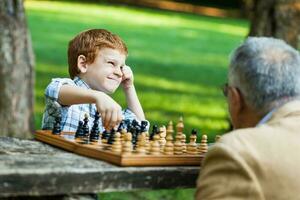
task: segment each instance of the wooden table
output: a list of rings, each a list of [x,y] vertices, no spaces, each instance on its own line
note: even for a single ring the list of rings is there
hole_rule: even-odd
[[[28,199],[28,196],[55,196],[59,197],[77,194],[95,194],[99,192],[124,191],[129,191],[143,189],[162,189],[185,188],[194,188],[200,167],[196,166],[174,167],[119,167],[105,162],[76,155],[53,147],[34,140],[27,140],[5,137],[0,137],[0,198],[7,197],[22,197]]]

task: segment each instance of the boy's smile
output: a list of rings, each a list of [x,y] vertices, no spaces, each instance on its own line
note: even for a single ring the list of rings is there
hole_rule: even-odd
[[[110,94],[114,92],[119,86],[122,80],[123,73],[122,72],[122,68],[125,64],[126,56],[125,54],[116,49],[106,48],[102,48],[98,53],[93,63],[89,64],[85,64],[87,69],[82,70],[79,65],[79,69],[81,69],[81,73],[80,76],[92,89],[104,92]]]

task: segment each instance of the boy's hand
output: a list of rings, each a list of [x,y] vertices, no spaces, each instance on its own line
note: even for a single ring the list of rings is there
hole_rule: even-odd
[[[101,114],[102,122],[103,125],[106,130],[110,130],[115,127],[121,122],[123,118],[122,113],[121,106],[114,101],[111,97],[106,94],[101,92],[97,92],[95,96],[97,111]]]
[[[133,86],[133,82],[134,78],[133,77],[133,73],[130,67],[126,65],[122,68],[123,77],[122,75],[122,81],[121,83],[124,90],[128,89]]]

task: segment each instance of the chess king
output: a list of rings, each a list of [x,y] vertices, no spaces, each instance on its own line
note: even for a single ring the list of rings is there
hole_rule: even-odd
[[[42,129],[52,129],[58,115],[61,119],[61,130],[75,132],[79,121],[83,119],[85,113],[89,113],[89,127],[91,127],[97,110],[100,114],[101,119],[99,125],[100,131],[109,130],[117,126],[123,119],[131,120],[135,119],[139,121],[145,120],[145,116],[137,95],[134,85],[134,77],[131,68],[125,64],[128,52],[126,45],[120,37],[104,29],[92,29],[80,33],[69,42],[68,51],[68,61],[70,78],[54,78],[48,86],[45,91],[46,104],[42,124]],[[121,85],[127,101],[127,109],[122,110],[121,106],[113,99],[109,95],[115,92],[115,90]]]
[[[216,144],[209,149],[201,169],[200,176],[198,180],[196,196],[196,200],[217,199],[250,199],[260,200],[299,199],[300,178],[300,132],[300,58],[299,52],[288,45],[283,41],[278,39],[261,37],[250,37],[234,51],[230,64],[228,76],[228,81],[223,90],[227,100],[231,120],[235,130],[222,136]]]

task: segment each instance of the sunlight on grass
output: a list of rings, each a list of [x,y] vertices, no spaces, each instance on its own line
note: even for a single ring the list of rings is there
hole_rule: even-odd
[[[77,14],[81,16],[81,22],[90,22],[98,19],[93,17],[109,18],[111,20],[121,21],[123,25],[124,23],[147,26],[151,26],[178,27],[183,27],[196,28],[199,30],[210,30],[215,29],[216,32],[232,34],[232,35],[243,36],[247,33],[247,29],[243,27],[236,25],[224,24],[212,21],[203,21],[200,23],[194,19],[194,20],[182,18],[182,14],[173,13],[170,15],[165,15],[166,12],[141,12],[137,10],[133,9],[129,9],[125,7],[108,6],[96,4],[80,4],[76,3],[56,2],[48,2],[30,1],[26,1],[26,7],[35,10],[58,13],[63,13],[64,19],[70,19],[70,15]]]

